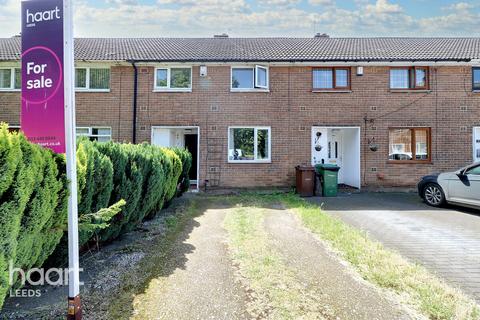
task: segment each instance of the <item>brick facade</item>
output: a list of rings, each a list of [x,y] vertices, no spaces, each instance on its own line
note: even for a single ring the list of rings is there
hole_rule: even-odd
[[[223,187],[253,187],[288,186],[294,183],[295,165],[311,163],[311,126],[352,126],[361,128],[361,185],[374,188],[396,186],[413,187],[421,176],[436,172],[455,169],[472,162],[472,128],[480,125],[480,94],[471,92],[472,70],[470,66],[436,66],[430,68],[430,91],[418,91],[392,92],[389,88],[389,66],[364,66],[364,76],[356,76],[352,67],[351,92],[312,92],[312,66],[270,66],[270,92],[230,92],[230,76],[231,70],[229,65],[208,66],[208,77],[199,77],[199,66],[193,66],[192,92],[153,92],[154,67],[138,66],[138,97],[137,142],[150,141],[153,126],[200,126],[200,185],[206,180]],[[77,126],[108,126],[112,128],[113,139],[120,141],[132,141],[133,97],[133,67],[127,65],[111,67],[111,89],[109,93],[97,93],[79,92],[77,96]],[[272,163],[264,164],[227,163],[228,126],[271,126]],[[432,162],[419,164],[401,164],[388,162],[388,128],[407,127],[430,127],[432,134]],[[0,121],[5,121],[15,125],[19,124],[20,94],[0,92]],[[379,148],[376,152],[369,150],[367,142],[374,139]]]

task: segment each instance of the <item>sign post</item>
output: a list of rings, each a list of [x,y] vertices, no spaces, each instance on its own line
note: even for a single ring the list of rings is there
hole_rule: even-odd
[[[69,184],[68,215],[69,282],[68,313],[67,319],[77,320],[82,318],[80,296],[77,193],[76,154],[74,73],[73,13],[72,0],[23,0],[22,6],[22,103],[21,124],[22,130],[30,141],[56,152],[66,154],[66,167]]]

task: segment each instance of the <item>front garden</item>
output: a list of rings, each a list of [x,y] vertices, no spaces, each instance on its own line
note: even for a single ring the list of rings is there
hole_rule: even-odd
[[[169,149],[152,146],[148,144],[133,145],[110,142],[102,143],[80,140],[77,145],[77,160],[79,227],[79,242],[82,251],[113,241],[123,234],[136,228],[143,220],[152,218],[175,197],[189,189],[188,173],[191,165],[191,155],[183,149],[175,148]],[[16,288],[23,284],[17,279],[9,280],[9,265],[26,270],[46,265],[57,266],[67,260],[67,181],[64,155],[58,155],[31,143],[20,133],[8,132],[7,125],[3,124],[0,129],[0,308],[11,287]]]

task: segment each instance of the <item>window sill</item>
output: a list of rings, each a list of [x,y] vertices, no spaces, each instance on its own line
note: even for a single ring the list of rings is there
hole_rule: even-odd
[[[191,93],[192,91],[192,89],[191,88],[185,89],[159,89],[157,88],[152,91],[155,93]]]
[[[228,160],[228,163],[233,164],[250,164],[270,164],[271,162],[271,160],[236,160]]]
[[[235,89],[231,88],[230,91],[230,92],[235,93],[256,93],[268,93],[271,91],[268,89]]]
[[[419,90],[413,89],[389,89],[390,93],[430,93],[433,91],[429,89],[417,89]]]
[[[388,159],[387,164],[420,164],[429,165],[433,165],[433,162],[430,160],[389,160]]]
[[[472,90],[472,93],[476,94],[480,94],[480,90]]]
[[[314,89],[313,91],[312,89],[312,93],[352,93],[352,90],[318,90]]]
[[[75,89],[75,92],[82,93],[109,93],[110,91],[110,89]]]
[[[0,92],[21,92],[21,89],[13,89],[7,88],[9,89],[0,89]]]

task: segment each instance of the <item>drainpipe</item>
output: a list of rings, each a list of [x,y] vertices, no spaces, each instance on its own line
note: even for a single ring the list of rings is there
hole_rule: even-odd
[[[137,128],[137,104],[138,84],[138,70],[135,61],[131,61],[132,66],[134,70],[134,82],[133,103],[133,122],[132,126],[133,130],[133,135],[132,140],[133,144],[136,144]]]

